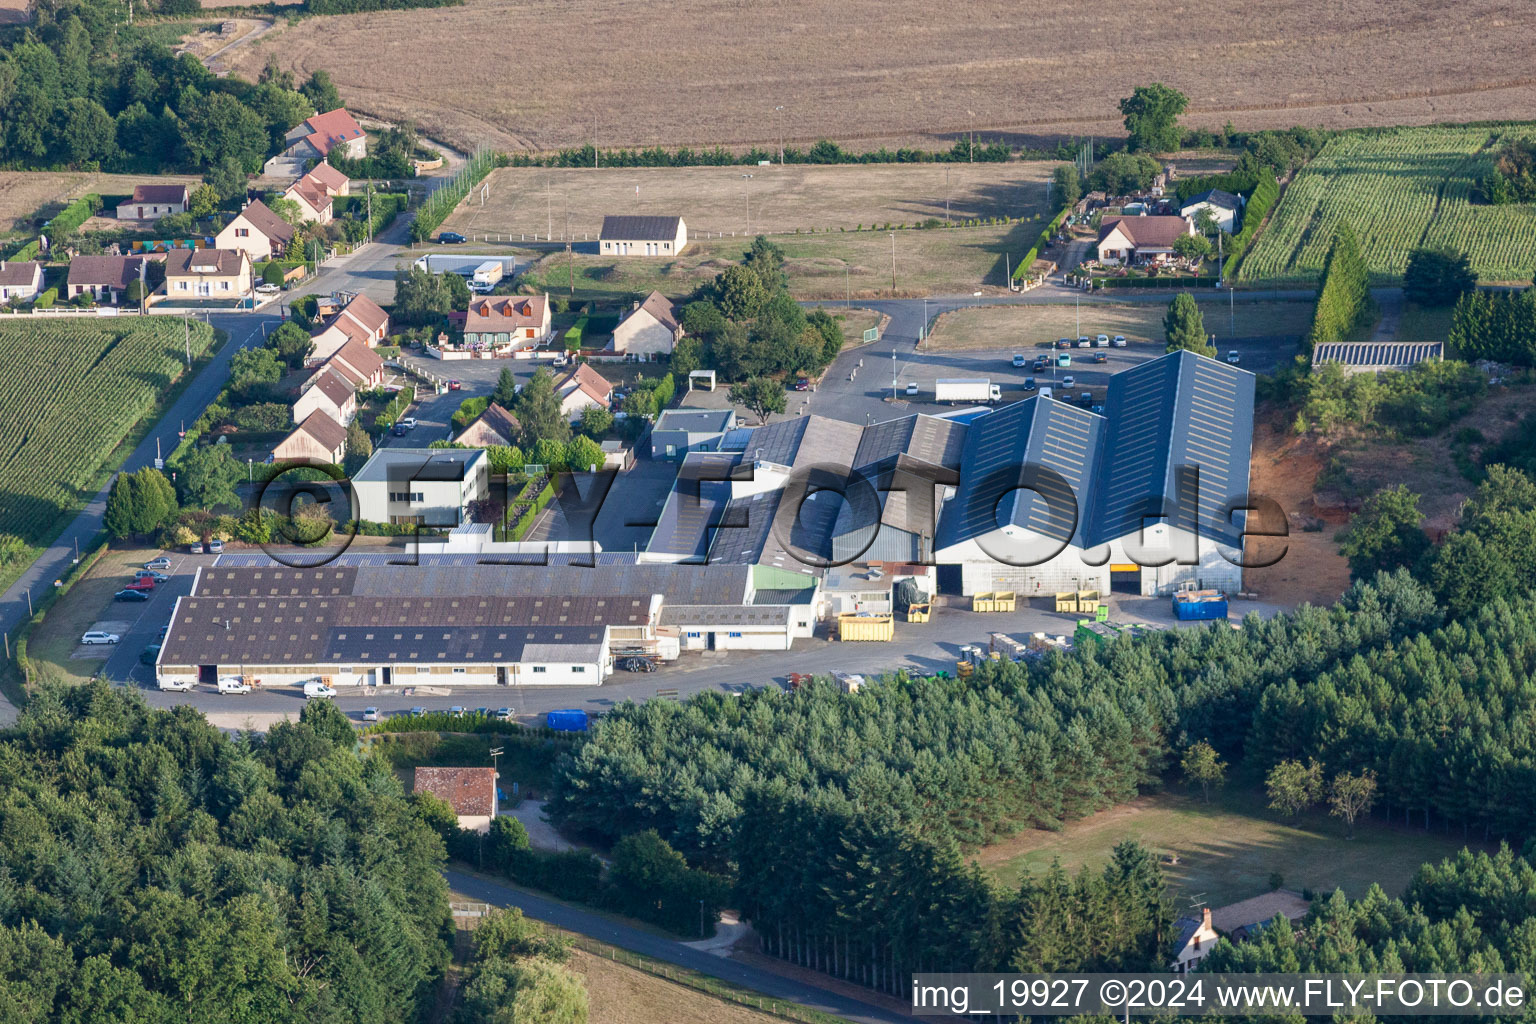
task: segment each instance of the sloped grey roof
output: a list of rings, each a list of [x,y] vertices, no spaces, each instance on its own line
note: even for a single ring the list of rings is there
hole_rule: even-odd
[[[724,524],[724,512],[731,495],[730,479],[740,462],[740,455],[735,453],[695,452],[685,458],[647,545],[648,553],[676,556],[685,561],[703,563],[716,533]]]
[[[1330,342],[1317,345],[1311,358],[1314,368],[1332,361],[1353,367],[1373,367],[1403,369],[1424,361],[1438,361],[1443,358],[1444,346],[1443,342]]]
[[[604,217],[600,234],[602,240],[644,241],[671,240],[676,237],[681,219],[677,216],[644,216],[610,215]]]
[[[1186,209],[1194,205],[1204,202],[1219,207],[1235,211],[1242,209],[1242,203],[1238,196],[1230,192],[1219,189],[1211,189],[1204,192],[1191,196],[1181,204],[1181,209]]]

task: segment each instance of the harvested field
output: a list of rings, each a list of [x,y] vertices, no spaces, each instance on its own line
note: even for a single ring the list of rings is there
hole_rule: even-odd
[[[750,168],[728,167],[578,169],[504,168],[492,172],[484,206],[478,191],[455,211],[442,227],[469,235],[492,233],[541,235],[551,231],[563,238],[568,215],[570,238],[597,238],[604,214],[682,215],[693,238],[714,234],[791,233],[913,223],[946,218],[946,196],[951,220],[1026,217],[1045,212],[1045,185],[1055,164],[1045,162],[1001,164],[923,164],[844,166],[792,165]]]
[[[467,6],[306,19],[240,51],[231,69],[253,80],[270,55],[302,74],[321,67],[331,72],[350,107],[379,117],[415,119],[425,134],[466,150],[481,141],[516,150],[575,146],[776,145],[782,133],[793,146],[827,137],[849,144],[919,144],[942,147],[968,131],[1020,142],[1067,135],[1116,134],[1121,130],[1117,102],[1136,85],[1160,79],[1190,95],[1187,125],[1216,128],[1229,120],[1242,129],[1306,124],[1338,127],[1496,118],[1536,107],[1536,81],[1529,74],[1527,20],[1506,0],[1474,0],[1451,6],[1427,0],[1362,0],[1345,8],[1328,0],[1282,0],[1254,18],[1251,5],[1225,0],[1198,10],[1203,22],[1223,25],[1222,35],[1188,46],[1190,7],[1160,9],[1156,18],[1130,18],[1108,0],[1052,5],[973,0],[942,12],[920,0],[800,0],[768,6],[698,0],[661,4],[622,0],[469,0]],[[520,38],[541,41],[538,61],[508,60],[508,27]],[[602,60],[616,44],[646,60]]]
[[[23,24],[29,20],[31,5],[31,0],[0,0],[0,25]]]
[[[191,175],[166,175],[162,176],[81,172],[26,172],[4,171],[0,173],[0,234],[31,229],[31,219],[40,213],[46,219],[73,198],[92,192],[103,195],[131,195],[135,185],[149,183],[179,183],[198,184],[201,179]]]
[[[1025,223],[1004,227],[895,231],[896,287],[892,289],[892,233],[878,231],[772,236],[772,241],[784,250],[790,290],[800,300],[967,294],[977,290],[1005,295],[1007,258],[1016,256],[1038,232],[1038,224]],[[528,288],[566,295],[573,266],[576,299],[621,300],[656,289],[673,298],[684,296],[738,260],[751,240],[740,236],[692,244],[676,259],[625,258],[502,247],[486,247],[499,255],[518,255],[520,265],[529,260],[533,265],[519,280]]]
[[[1167,310],[1165,303],[1143,302],[1119,304],[1095,303],[1081,305],[1081,331],[1078,320],[1079,310],[1068,303],[973,307],[943,313],[923,347],[926,351],[991,350],[1007,344],[1049,346],[1058,338],[1101,333],[1124,336],[1131,342],[1163,342],[1162,319]],[[1296,336],[1306,333],[1313,311],[1312,301],[1245,302],[1230,308],[1225,299],[1198,300],[1209,331],[1223,337]],[[1228,326],[1235,315],[1235,331]]]

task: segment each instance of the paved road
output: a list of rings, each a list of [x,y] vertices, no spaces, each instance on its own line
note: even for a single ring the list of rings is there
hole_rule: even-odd
[[[620,924],[603,916],[577,909],[518,889],[446,869],[445,876],[454,890],[495,906],[517,906],[527,916],[609,944],[759,992],[770,997],[794,1003],[863,1024],[896,1024],[913,1018],[759,968],[708,953],[676,941]]]

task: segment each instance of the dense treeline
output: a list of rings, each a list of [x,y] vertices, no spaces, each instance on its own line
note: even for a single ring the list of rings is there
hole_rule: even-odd
[[[1507,141],[1495,158],[1493,167],[1475,182],[1471,194],[1472,202],[1496,205],[1536,202],[1536,143],[1528,139],[1518,138]]]
[[[1524,366],[1536,366],[1536,288],[1503,292],[1469,291],[1457,301],[1447,342],[1456,356],[1468,360],[1484,359]]]
[[[697,865],[736,874],[738,901],[774,952],[898,992],[904,972],[925,967],[997,969],[1020,955],[1004,925],[1022,895],[995,892],[959,850],[1025,827],[1048,827],[1125,800],[1157,780],[1179,750],[1203,738],[1229,762],[1262,775],[1281,760],[1320,755],[1332,772],[1369,768],[1383,779],[1386,807],[1417,822],[1519,837],[1536,817],[1536,746],[1523,723],[1536,711],[1536,693],[1524,681],[1536,663],[1536,602],[1496,603],[1466,621],[1447,626],[1430,590],[1401,572],[1356,586],[1332,609],[1309,608],[1233,630],[1182,630],[1053,658],[1041,665],[993,664],[969,681],[896,677],[848,697],[827,684],[804,687],[794,695],[755,694],[622,706],[603,719],[559,777],[550,812],[565,829],[607,844],[652,827]]]
[[[974,153],[967,137],[956,142],[950,150],[926,150],[907,147],[856,152],[845,149],[835,142],[823,139],[803,150],[789,145],[781,151],[755,147],[743,152],[735,152],[719,146],[707,149],[650,147],[643,149],[596,150],[591,144],[544,155],[517,154],[510,157],[510,166],[595,167],[664,167],[757,165],[764,162],[799,164],[861,164],[952,162],[1002,162],[1011,158],[1016,150],[1002,142],[976,142]],[[1045,151],[1023,151],[1023,155],[1049,159],[1070,159],[1076,141]]]
[[[1348,224],[1340,224],[1336,231],[1323,268],[1314,317],[1306,339],[1309,352],[1317,344],[1350,340],[1351,335],[1373,322],[1376,307],[1369,291],[1369,272],[1361,252],[1356,234]]]
[[[420,821],[388,765],[356,756],[353,727],[329,702],[312,702],[297,724],[277,723],[266,737],[227,738],[190,707],[152,711],[137,697],[99,685],[39,693],[0,745],[0,1003],[24,1020],[176,1022],[398,1022],[429,1004],[434,982],[448,962],[448,917],[442,842]]]

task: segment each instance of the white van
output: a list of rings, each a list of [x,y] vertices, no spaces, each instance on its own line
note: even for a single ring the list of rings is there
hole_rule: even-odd
[[[185,692],[189,692],[193,690],[195,685],[191,680],[162,678],[158,682],[158,689],[166,691]]]
[[[323,698],[334,698],[335,690],[331,687],[318,680],[312,680],[304,684],[304,695],[306,699]]]
[[[217,689],[220,694],[247,694],[252,692],[252,687],[244,681],[241,676],[223,676],[217,680]]]
[[[1044,398],[1050,398],[1053,394],[1053,389],[1049,386],[1044,386],[1039,388],[1038,392],[1038,396]]]

